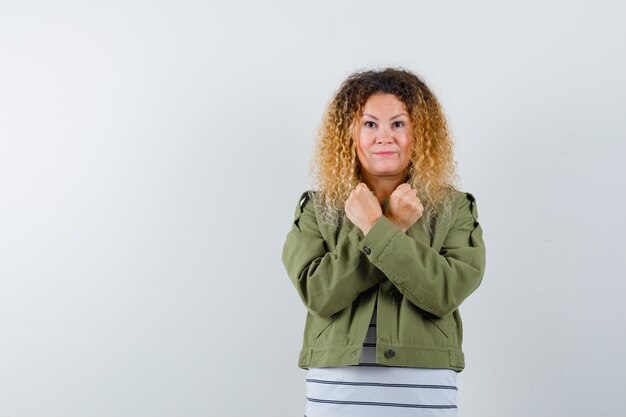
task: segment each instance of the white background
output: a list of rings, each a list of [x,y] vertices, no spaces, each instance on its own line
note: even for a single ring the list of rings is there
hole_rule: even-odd
[[[303,416],[305,371],[296,367],[306,312],[279,259],[299,194],[312,185],[306,169],[324,107],[343,79],[356,70],[400,65],[421,75],[439,97],[450,121],[463,188],[475,195],[487,249],[487,268],[482,286],[462,305],[467,368],[459,375],[459,408],[461,417],[621,416],[625,365],[624,286],[626,83],[624,7],[619,1],[257,1],[218,3],[207,1],[0,1],[0,417],[157,416]]]

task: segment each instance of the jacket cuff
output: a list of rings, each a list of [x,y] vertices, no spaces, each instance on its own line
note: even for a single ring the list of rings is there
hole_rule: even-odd
[[[376,260],[395,235],[402,232],[402,229],[393,223],[390,219],[383,215],[381,215],[369,231],[359,242],[358,247],[369,259]]]

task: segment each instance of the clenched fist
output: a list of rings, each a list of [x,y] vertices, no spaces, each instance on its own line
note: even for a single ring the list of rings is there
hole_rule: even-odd
[[[359,183],[356,188],[352,190],[348,198],[345,203],[345,211],[349,220],[355,225],[366,235],[374,224],[375,224],[379,217],[383,215],[380,205],[377,199],[369,189],[365,183]]]
[[[385,216],[389,218],[392,222],[398,226],[405,232],[421,217],[424,209],[417,195],[417,190],[411,188],[408,183],[402,183],[391,193],[385,212]]]

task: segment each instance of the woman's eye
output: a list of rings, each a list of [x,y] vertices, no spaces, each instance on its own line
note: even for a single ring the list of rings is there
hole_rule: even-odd
[[[371,121],[366,121],[365,124],[366,127],[371,128],[375,127],[375,123]]]
[[[402,121],[398,121],[394,122],[394,127],[398,128],[401,127],[402,127],[406,124]]]

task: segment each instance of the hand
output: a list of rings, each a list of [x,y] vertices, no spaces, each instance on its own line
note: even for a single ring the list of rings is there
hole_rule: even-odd
[[[393,191],[389,198],[385,213],[385,216],[389,218],[392,222],[398,226],[405,232],[422,216],[423,211],[423,207],[417,195],[417,190],[411,188],[408,183],[402,183]]]
[[[356,188],[352,190],[348,198],[345,203],[345,209],[348,219],[355,225],[366,235],[379,217],[383,215],[380,205],[377,199],[369,189],[365,183],[359,183]]]

